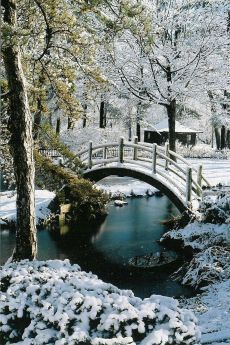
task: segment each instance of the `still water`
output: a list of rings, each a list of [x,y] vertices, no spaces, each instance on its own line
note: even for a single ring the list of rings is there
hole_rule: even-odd
[[[115,207],[112,202],[109,206],[109,214],[106,218],[103,223],[97,226],[75,226],[70,229],[66,226],[53,230],[43,229],[38,231],[38,259],[62,259],[69,258],[72,263],[78,263],[83,270],[90,271],[96,274],[102,279],[107,282],[111,282],[120,288],[128,289],[132,289],[137,296],[143,297],[147,297],[154,293],[170,296],[190,295],[192,291],[173,281],[170,277],[170,270],[146,271],[139,269],[132,269],[127,264],[130,258],[137,255],[143,255],[156,252],[163,249],[157,241],[166,230],[164,225],[161,222],[179,213],[166,196],[159,197],[154,196],[149,198],[136,198],[128,199],[128,205],[121,207]],[[13,231],[5,230],[0,230],[0,264],[3,264],[11,254],[14,247],[15,235]]]

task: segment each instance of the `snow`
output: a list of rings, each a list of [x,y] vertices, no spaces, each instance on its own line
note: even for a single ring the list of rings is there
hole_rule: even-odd
[[[123,205],[127,205],[128,203],[126,201],[120,200],[114,200],[114,205],[117,206],[122,207]]]
[[[222,224],[203,223],[198,221],[188,224],[185,228],[168,232],[162,237],[182,241],[183,245],[191,247],[194,251],[194,255],[191,262],[184,264],[178,271],[174,273],[174,278],[178,279],[183,283],[191,286],[196,289],[202,286],[207,285],[206,287],[201,289],[203,293],[193,298],[187,299],[182,301],[181,305],[193,310],[198,318],[201,335],[201,344],[219,345],[230,344],[230,267],[229,263],[230,249],[229,198],[229,194],[225,190],[224,194],[220,189],[219,195],[211,195],[206,197],[203,203],[203,218],[207,217],[207,211],[214,210],[213,217],[213,221],[217,220],[217,215],[220,210],[226,215]]]
[[[94,274],[81,271],[79,265],[71,265],[68,260],[36,261],[30,262],[26,260],[17,263],[10,263],[0,268],[0,335],[8,340],[7,344],[33,345],[54,344],[73,345],[79,342],[95,345],[103,344],[108,345],[133,345],[138,344],[142,345],[173,344],[196,345],[200,335],[196,325],[196,319],[191,311],[184,309],[178,308],[178,301],[172,298],[155,295],[142,299],[135,297],[130,290],[121,290],[112,285],[99,280]],[[24,322],[19,322],[22,317]],[[19,330],[16,325],[21,325]]]
[[[112,197],[117,195],[122,194],[127,197],[136,196],[145,196],[147,192],[148,194],[149,195],[154,194],[157,190],[157,189],[141,181],[137,180],[133,178],[123,177],[114,176],[110,176],[110,177],[105,178],[96,184],[100,189],[102,189],[107,192],[111,193]]]
[[[209,181],[212,186],[216,185],[220,183],[224,185],[230,185],[230,160],[220,159],[187,159],[187,161],[193,165],[197,166],[199,165],[203,165],[203,171],[205,178]]]
[[[193,309],[199,321],[199,325],[201,332],[201,344],[224,345],[224,344],[229,345],[230,343],[230,303],[229,305],[230,297],[230,279],[210,285],[202,290],[205,291],[200,295],[187,300],[183,300],[181,304],[184,307]]]
[[[186,127],[182,125],[177,121],[175,121],[175,132],[178,133],[202,133],[202,131],[196,130]],[[166,118],[162,120],[162,121],[155,125],[154,126],[157,132],[167,132],[169,131],[168,124],[168,118]]]
[[[0,224],[5,224],[7,220],[8,221],[14,221],[16,218],[16,193],[11,191],[6,191],[8,192],[1,192],[0,195]],[[39,221],[46,219],[49,214],[50,214],[50,209],[49,211],[48,206],[55,196],[55,193],[47,190],[35,190],[35,198],[36,218],[36,222],[39,223]]]
[[[184,246],[189,246],[195,250],[202,250],[207,249],[210,245],[226,244],[230,244],[230,239],[229,224],[213,224],[209,223],[205,224],[197,221],[196,222],[188,224],[186,227],[178,230],[174,230],[170,231],[163,235],[161,241],[166,238],[169,238],[179,240],[183,240]]]

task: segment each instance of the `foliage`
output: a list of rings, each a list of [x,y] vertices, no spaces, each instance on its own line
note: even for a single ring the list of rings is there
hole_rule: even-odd
[[[154,295],[143,300],[134,296],[130,290],[120,290],[111,284],[105,283],[92,274],[81,271],[79,265],[70,265],[69,260],[61,261],[56,260],[52,261],[22,261],[18,263],[7,264],[0,269],[0,334],[1,344],[40,345],[44,344],[69,345],[79,344],[83,345],[132,345],[136,344],[145,345],[150,344],[155,345],[160,344],[168,345],[173,344],[188,345],[197,344],[199,332],[196,326],[196,320],[192,312],[178,307],[178,302],[172,298]]]
[[[35,154],[37,177],[37,184],[41,184],[41,186],[51,190],[56,189],[56,200],[58,204],[63,203],[71,203],[71,209],[70,213],[74,221],[75,220],[86,221],[86,222],[95,220],[98,217],[105,214],[105,207],[109,197],[103,192],[99,190],[89,181],[82,178],[78,177],[66,169],[54,164],[50,159],[42,156],[36,151]]]
[[[82,163],[79,159],[68,147],[60,138],[60,136],[55,133],[55,132],[49,124],[43,124],[42,126],[41,124],[41,129],[39,137],[39,143],[41,148],[48,149],[57,150],[57,151],[64,159],[65,167],[69,168],[76,172],[79,172],[79,169],[83,167]]]

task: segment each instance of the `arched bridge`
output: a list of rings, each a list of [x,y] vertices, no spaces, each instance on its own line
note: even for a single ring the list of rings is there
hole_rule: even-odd
[[[137,137],[133,142],[126,142],[121,137],[118,143],[107,143],[93,146],[92,142],[89,142],[88,148],[81,151],[77,155],[84,164],[83,176],[95,182],[99,181],[103,178],[111,175],[126,176],[136,178],[149,184],[155,187],[168,196],[170,200],[174,203],[181,212],[187,211],[193,211],[197,209],[202,198],[202,184],[210,185],[202,173],[202,165],[197,168],[190,165],[183,157],[176,153],[170,150],[167,143],[165,148],[154,144],[149,144],[137,141]]]

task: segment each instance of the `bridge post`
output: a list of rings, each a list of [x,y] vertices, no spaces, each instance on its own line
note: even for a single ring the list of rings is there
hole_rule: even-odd
[[[135,147],[133,150],[133,160],[137,160],[137,153],[138,149]],[[136,135],[134,138],[134,144],[138,144],[138,138]]]
[[[202,179],[203,169],[203,165],[199,165],[197,175],[197,182],[200,187],[202,187]]]
[[[167,142],[165,145],[165,154],[168,158],[169,156],[169,145]],[[168,162],[166,158],[165,163],[165,170],[168,170]]]
[[[92,141],[89,142],[88,155],[88,168],[91,169],[92,167],[92,148],[93,144],[92,146]]]
[[[124,145],[124,138],[122,137],[120,138],[119,147],[119,162],[122,163],[123,163],[124,159],[124,149],[123,151]]]
[[[152,159],[152,170],[153,174],[156,174],[156,166],[157,150],[157,146],[154,142],[153,146]]]
[[[199,165],[197,173],[197,183],[202,189],[202,179],[203,169],[203,165]],[[197,193],[200,197],[202,194],[199,189],[197,189]]]
[[[192,197],[192,168],[190,167],[187,168],[186,185],[186,201],[188,205],[191,201]]]

